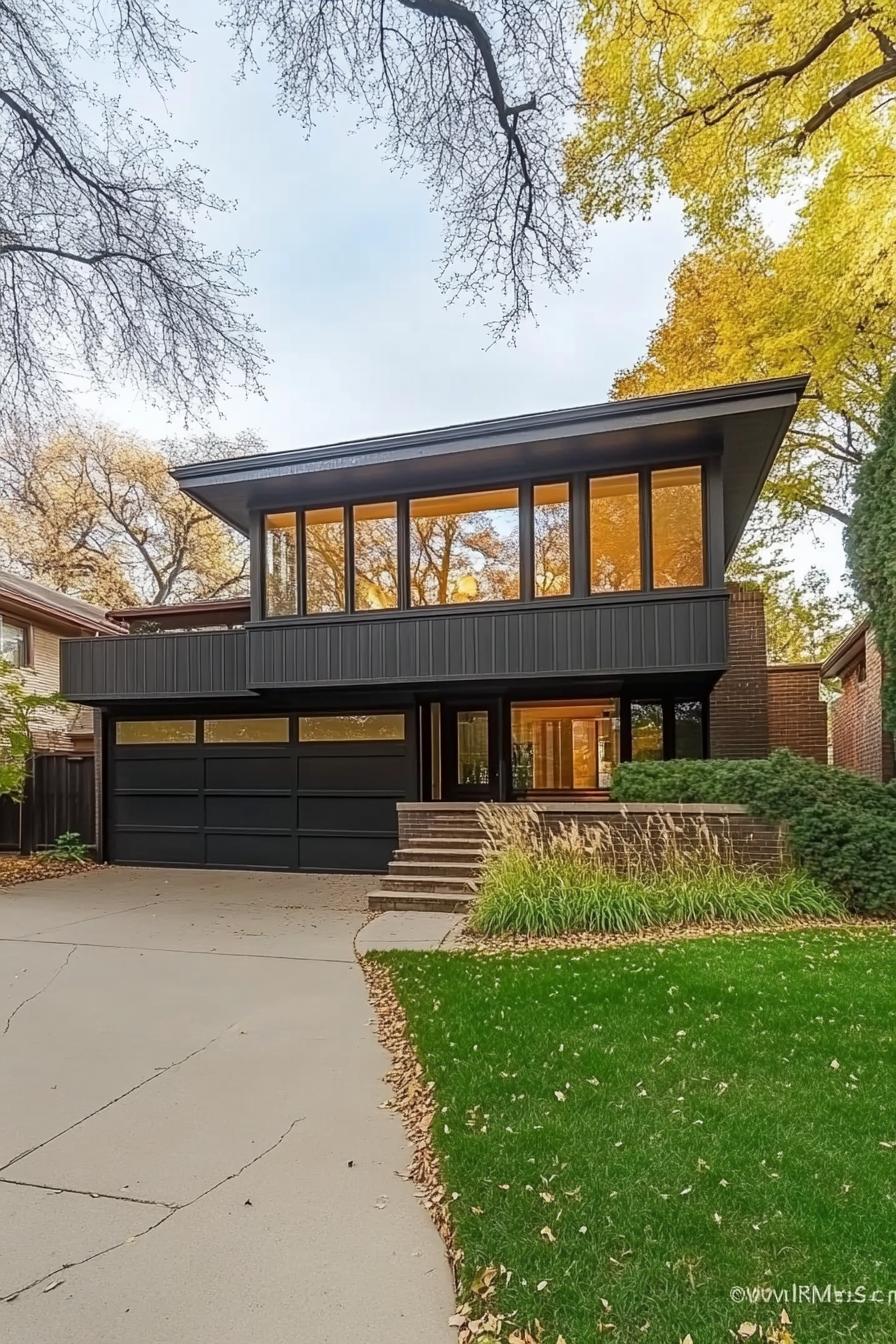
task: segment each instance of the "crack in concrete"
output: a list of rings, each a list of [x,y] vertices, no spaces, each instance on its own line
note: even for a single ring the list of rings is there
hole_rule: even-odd
[[[3,1297],[4,1302],[11,1303],[24,1293],[66,1270],[81,1266],[138,1240],[152,1232],[182,1211],[191,1207],[229,1182],[234,1180],[281,1145],[289,1136],[297,1125],[305,1120],[304,1116],[294,1118],[287,1127],[274,1142],[250,1159],[234,1172],[228,1174],[183,1204],[168,1207],[168,1211],[154,1223],[137,1233],[126,1237],[111,1245],[73,1262],[67,1262],[40,1276]]]
[[[42,987],[21,1001],[12,1011],[7,1018],[5,1025],[0,1035],[5,1036],[9,1031],[12,1021],[21,1010],[29,1003],[35,1000],[49,988],[68,965],[77,948],[76,944],[72,944],[68,953],[64,960]]]
[[[0,1183],[25,1188],[41,1190],[57,1194],[61,1193],[78,1195],[95,1199],[112,1200],[136,1204],[174,1209],[180,1206],[168,1201],[154,1200],[114,1193],[84,1190],[52,1184],[20,1180],[8,1177],[0,1176]]]
[[[165,899],[159,899],[160,894],[156,893],[156,899],[148,902],[118,910],[104,910],[97,914],[38,929],[27,935],[22,935],[23,939],[35,938],[39,935],[78,925],[82,923],[132,912],[148,908],[155,905],[167,903]]]
[[[169,1065],[158,1068],[153,1074],[144,1079],[46,1139],[21,1152],[0,1166],[0,1172],[4,1172],[17,1163],[51,1143],[135,1092],[198,1055],[218,1041],[236,1025],[232,1023],[205,1043]]]
[[[346,957],[331,957],[293,956],[288,954],[235,952],[221,951],[214,949],[196,949],[159,947],[140,945],[121,945],[101,943],[80,942],[76,946],[102,950],[118,950],[173,954],[191,956],[209,956],[318,963],[333,965],[354,965],[354,959]],[[0,943],[9,942],[51,946],[59,944],[66,945],[68,940],[52,940],[45,938],[28,936],[16,938],[0,937]]]

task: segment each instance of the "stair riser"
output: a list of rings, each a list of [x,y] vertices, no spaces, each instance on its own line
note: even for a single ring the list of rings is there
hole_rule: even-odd
[[[463,879],[435,877],[427,874],[419,874],[397,877],[388,873],[379,879],[381,888],[386,891],[405,891],[411,888],[431,890],[437,894],[457,894],[472,898],[474,891],[470,882]]]
[[[388,874],[393,877],[413,877],[423,882],[434,880],[463,880],[469,883],[477,883],[479,876],[479,870],[472,866],[465,867],[432,865],[423,863],[419,864],[392,861],[389,865]]]
[[[463,913],[469,908],[470,900],[461,896],[432,896],[427,893],[425,899],[410,894],[392,893],[386,890],[369,895],[368,904],[370,911],[404,910],[443,913]]]

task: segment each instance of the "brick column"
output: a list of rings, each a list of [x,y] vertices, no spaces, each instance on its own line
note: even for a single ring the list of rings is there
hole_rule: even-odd
[[[763,595],[760,590],[732,585],[730,589],[728,650],[729,666],[710,695],[710,756],[718,758],[762,758],[769,754],[768,670],[766,660],[766,631]]]

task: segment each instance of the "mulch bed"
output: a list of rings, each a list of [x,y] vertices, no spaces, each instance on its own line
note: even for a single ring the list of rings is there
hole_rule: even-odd
[[[674,925],[648,928],[628,933],[571,933],[553,936],[499,935],[486,936],[475,932],[465,925],[454,935],[451,945],[444,950],[469,951],[487,955],[536,951],[581,950],[614,948],[640,943],[653,943],[723,936],[741,936],[789,931],[845,928],[856,930],[890,927],[896,935],[896,921],[887,918],[851,916],[842,920],[825,920],[806,916],[768,924],[748,926],[719,922],[697,925]]]
[[[0,888],[13,886],[28,882],[66,876],[87,871],[98,866],[95,862],[88,860],[81,862],[73,860],[49,858],[37,855],[0,855]]]

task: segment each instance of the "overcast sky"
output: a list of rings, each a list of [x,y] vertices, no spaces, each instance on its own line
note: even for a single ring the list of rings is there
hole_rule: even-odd
[[[164,99],[137,84],[123,92],[123,100],[182,141],[195,142],[184,155],[207,169],[209,190],[234,202],[234,210],[201,226],[210,245],[253,249],[248,276],[256,292],[251,306],[271,362],[263,399],[230,398],[211,427],[229,434],[250,427],[276,449],[606,400],[614,373],[642,355],[650,330],[664,314],[669,273],[687,245],[678,207],[668,201],[646,222],[599,225],[593,232],[590,266],[573,294],[539,294],[537,319],[520,332],[515,343],[489,347],[487,309],[446,307],[435,280],[441,246],[440,225],[419,182],[390,172],[369,129],[355,132],[350,110],[322,120],[308,141],[297,122],[276,113],[273,83],[265,69],[236,84],[235,56],[215,22],[219,7],[211,0],[188,0],[177,8],[178,17],[197,31],[188,51],[193,63]],[[85,405],[126,428],[154,438],[183,428],[127,391],[116,398],[84,397]],[[836,576],[842,567],[832,536],[825,562]],[[798,547],[800,569],[811,550]]]

